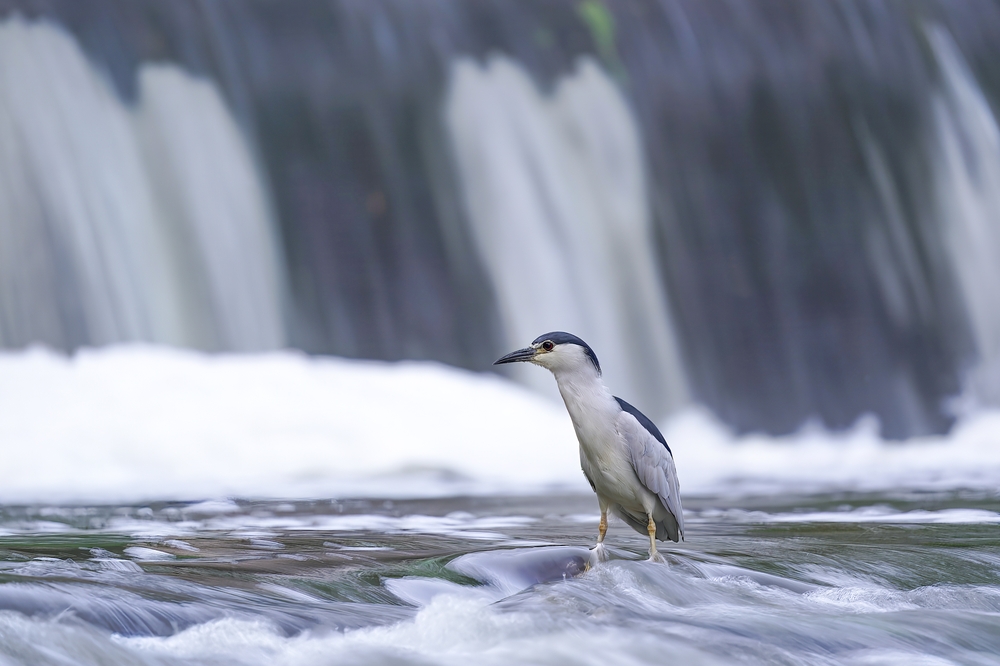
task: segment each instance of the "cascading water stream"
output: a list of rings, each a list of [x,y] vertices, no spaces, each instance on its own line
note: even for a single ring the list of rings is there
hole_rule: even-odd
[[[282,314],[283,269],[264,190],[245,142],[212,82],[191,77],[173,65],[144,65],[138,75],[138,104],[131,109],[93,67],[70,35],[56,25],[13,18],[0,25],[0,231],[0,343],[11,348],[39,342],[62,348],[130,341],[147,341],[215,350],[254,350],[275,348],[285,343]]]
[[[628,395],[641,395],[657,413],[666,414],[685,402],[687,390],[657,261],[646,194],[646,177],[639,133],[619,89],[594,61],[582,60],[573,75],[560,81],[550,97],[538,91],[527,72],[510,60],[497,57],[482,66],[465,60],[456,63],[445,110],[477,250],[496,290],[509,346],[522,345],[547,330],[574,330],[601,351],[608,383]],[[551,389],[549,378],[524,371],[522,378]]]
[[[966,384],[965,409],[1000,405],[1000,231],[1000,127],[995,114],[951,37],[939,27],[929,31],[929,38],[941,70],[942,90],[934,99],[934,126],[931,140],[935,149],[935,184],[942,238],[949,254],[969,319],[977,355]]]

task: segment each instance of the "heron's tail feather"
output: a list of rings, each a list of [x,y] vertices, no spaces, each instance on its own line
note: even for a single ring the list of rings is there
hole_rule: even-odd
[[[658,520],[654,517],[654,521],[656,525],[656,539],[660,541],[668,541],[678,542],[684,537],[680,531],[678,523],[672,514],[668,513]],[[647,535],[647,517],[643,514],[636,514],[625,509],[619,505],[612,505],[612,512],[624,521],[637,532],[643,535]]]

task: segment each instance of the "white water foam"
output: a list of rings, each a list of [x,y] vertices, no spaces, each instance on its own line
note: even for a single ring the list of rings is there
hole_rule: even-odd
[[[285,496],[290,497],[371,495],[404,496],[546,488],[549,484],[584,489],[569,419],[551,403],[494,375],[477,375],[430,363],[387,363],[310,358],[294,352],[215,356],[163,348],[134,346],[80,352],[70,358],[38,349],[0,356],[0,439],[4,444],[4,464],[0,466],[1,502],[198,499],[232,496]]]
[[[0,439],[5,447],[0,473],[0,502],[139,502],[154,499],[202,499],[232,496],[259,497],[429,496],[560,491],[590,493],[579,467],[576,437],[563,407],[505,379],[422,362],[390,363],[309,357],[293,352],[220,356],[149,346],[128,346],[82,351],[71,358],[40,349],[0,355]],[[894,443],[881,440],[875,420],[864,420],[847,433],[831,433],[814,427],[784,438],[761,435],[735,436],[704,411],[691,410],[660,423],[676,457],[683,494],[701,494],[913,488],[996,488],[1000,479],[1000,411],[984,411],[962,420],[950,434]],[[217,502],[200,506],[223,522],[233,505]]]
[[[782,513],[769,513],[761,511],[749,511],[741,509],[713,509],[696,512],[694,519],[716,522],[723,521],[758,523],[774,522],[779,523],[819,522],[836,523],[873,523],[962,524],[983,524],[1000,523],[1000,513],[979,509],[956,509],[900,511],[884,505],[876,505],[835,511],[809,511]]]
[[[647,664],[667,654],[684,664],[732,663],[732,654],[739,654],[749,663],[933,663],[920,660],[927,646],[919,643],[924,609],[934,611],[938,626],[970,619],[946,615],[942,610],[996,612],[997,589],[984,586],[937,585],[902,591],[858,579],[845,586],[817,587],[765,574],[761,583],[734,566],[719,575],[619,561],[553,586],[544,585],[501,606],[489,602],[508,592],[492,584],[469,589],[438,579],[396,579],[391,587],[422,607],[413,618],[390,625],[340,633],[309,631],[288,638],[268,622],[227,618],[203,623],[168,637],[114,637],[114,642],[140,659],[188,659],[200,664],[218,659],[250,664],[404,663],[502,663]],[[865,630],[845,642],[844,632],[857,627],[859,615]],[[873,652],[893,653],[894,659],[870,661],[866,658]]]
[[[499,664],[519,663],[548,664],[648,664],[665,650],[684,664],[722,663],[684,644],[684,640],[666,641],[637,630],[625,631],[605,626],[589,626],[578,620],[564,627],[553,617],[539,613],[505,612],[492,608],[482,594],[439,594],[411,620],[385,627],[360,629],[343,634],[306,632],[288,639],[266,622],[225,619],[202,624],[167,638],[118,638],[115,642],[141,659],[221,659],[229,663],[252,664],[368,664],[372,663]]]

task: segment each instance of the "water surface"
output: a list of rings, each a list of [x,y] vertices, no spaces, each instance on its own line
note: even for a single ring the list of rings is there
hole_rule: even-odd
[[[204,664],[659,663],[668,657],[681,663],[897,664],[1000,664],[1000,515],[996,496],[980,491],[856,494],[747,499],[689,498],[687,541],[663,548],[667,564],[646,562],[646,540],[619,523],[608,532],[613,561],[587,569],[587,550],[596,532],[597,511],[592,497],[566,496],[288,502],[233,500],[136,506],[7,506],[0,509],[0,664]]]

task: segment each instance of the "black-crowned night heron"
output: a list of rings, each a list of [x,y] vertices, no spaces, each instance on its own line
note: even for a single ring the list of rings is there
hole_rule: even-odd
[[[596,354],[581,338],[565,332],[552,332],[538,337],[529,347],[512,352],[497,360],[494,365],[515,362],[530,362],[548,369],[553,373],[576,432],[579,443],[582,470],[598,498],[601,512],[598,542],[593,552],[593,559],[599,561],[608,559],[603,544],[607,528],[607,514],[609,509],[639,533],[648,535],[650,560],[659,561],[655,541],[669,539],[676,542],[683,538],[683,514],[679,493],[679,485],[671,450],[655,425],[636,408],[611,393],[601,379],[601,368]]]

